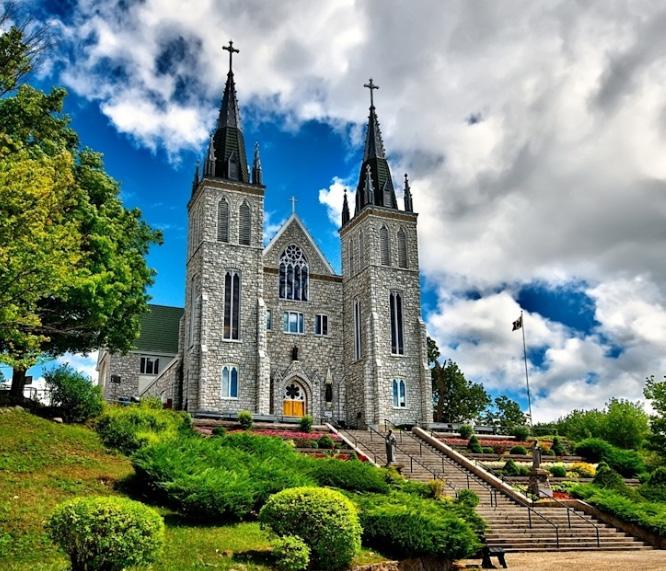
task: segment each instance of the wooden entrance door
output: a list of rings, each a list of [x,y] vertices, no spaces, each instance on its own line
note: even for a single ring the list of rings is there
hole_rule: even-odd
[[[303,417],[305,413],[304,408],[304,402],[302,401],[285,400],[283,403],[283,415],[293,417]]]
[[[306,413],[306,401],[305,392],[302,386],[297,382],[292,382],[285,388],[283,396],[283,415],[291,417],[303,417]]]

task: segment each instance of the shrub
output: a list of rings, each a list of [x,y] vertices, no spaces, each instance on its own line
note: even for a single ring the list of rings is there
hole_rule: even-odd
[[[494,447],[485,446],[487,447],[482,447],[482,452],[485,454],[494,454],[495,452],[496,451],[492,448]]]
[[[312,416],[308,415],[304,415],[300,420],[299,427],[300,425],[300,430],[307,433],[311,432],[313,423],[313,419]]]
[[[91,379],[65,364],[44,373],[46,386],[50,391],[52,406],[57,409],[65,422],[84,422],[90,418],[101,414],[103,401],[101,391],[101,387],[93,385]]]
[[[576,462],[568,465],[569,470],[576,473],[581,477],[588,478],[593,478],[596,474],[596,469],[594,465],[589,463],[583,462]]]
[[[262,509],[259,516],[261,523],[280,536],[296,535],[303,538],[310,548],[311,564],[314,569],[331,570],[345,568],[350,564],[354,556],[360,549],[362,532],[356,508],[352,502],[340,493],[333,490],[308,487],[302,487],[284,490],[270,497]]]
[[[510,453],[510,454],[517,455],[526,455],[527,451],[525,447],[520,445],[511,448]]]
[[[273,546],[273,554],[275,558],[276,568],[280,571],[301,571],[308,568],[310,560],[310,550],[306,543],[298,537],[294,536],[285,536],[274,541]]]
[[[148,396],[140,399],[140,404],[145,408],[160,410],[164,408],[161,398],[157,396]]]
[[[518,466],[514,460],[509,459],[505,464],[502,470],[503,474],[509,476],[517,476],[521,474],[521,472]]]
[[[466,439],[468,439],[472,436],[473,432],[473,427],[467,424],[463,424],[459,429],[459,433],[461,438]]]
[[[306,439],[298,439],[294,441],[296,448],[304,448],[315,449],[319,448],[318,440]]]
[[[562,465],[560,464],[551,465],[548,469],[550,473],[553,477],[566,477],[566,468]]]
[[[162,547],[164,540],[164,523],[156,511],[138,502],[118,497],[87,497],[70,500],[58,506],[47,522],[49,536],[70,556],[73,570],[119,571],[130,566],[142,566],[155,561]]]
[[[539,445],[539,450],[541,451],[542,455],[551,456],[555,456],[555,452],[552,449],[552,448],[542,443],[540,444]]]
[[[124,407],[112,406],[106,408],[104,414],[96,421],[96,429],[105,446],[118,449],[126,454],[131,454],[143,446],[157,441],[162,438],[172,438],[179,434],[185,434],[191,431],[191,418],[188,414],[167,409],[155,409],[141,404],[137,406]]]
[[[560,441],[559,437],[555,436],[552,443],[551,449],[556,456],[562,456],[566,454],[566,451],[564,447]]]
[[[225,427],[221,425],[217,425],[219,426],[215,426],[212,430],[212,435],[215,436],[224,436],[227,432]]]
[[[388,555],[399,558],[422,557],[426,556],[452,560],[469,556],[479,549],[480,545],[472,524],[458,514],[474,517],[469,509],[463,504],[457,505],[449,502],[428,500],[398,492],[385,495],[370,495],[359,498],[364,543],[375,548]]]
[[[528,426],[520,425],[516,425],[511,428],[510,434],[517,440],[520,441],[525,441],[530,434],[530,430]]]
[[[253,423],[253,418],[251,412],[246,410],[241,410],[238,414],[238,421],[243,429],[248,430],[252,427]]]
[[[206,439],[194,436],[162,441],[142,448],[135,453],[132,459],[137,475],[148,490],[153,492],[190,517],[215,521],[242,520],[252,516],[265,502],[271,494],[290,487],[315,484],[314,480],[303,472],[303,465],[310,461],[280,439],[260,436],[247,432],[241,432],[216,438]]]
[[[306,473],[320,485],[361,492],[378,492],[383,493],[388,492],[389,488],[384,471],[368,463],[352,461],[342,461],[334,459],[316,459],[305,467]]]
[[[458,492],[456,502],[465,505],[472,509],[476,507],[479,503],[479,498],[477,494],[473,491],[469,489],[463,489]]]
[[[480,444],[476,435],[472,435],[469,439],[469,440],[467,444],[467,448],[473,453],[481,453],[482,451]]]
[[[593,481],[594,484],[602,488],[606,488],[611,489],[625,493],[627,488],[622,477],[618,473],[608,466],[605,462],[601,462],[597,467],[596,474]]]
[[[578,443],[575,448],[576,453],[582,456],[587,460],[593,462],[605,461],[612,468],[625,477],[635,477],[646,471],[645,464],[637,452],[630,450],[624,450],[616,447],[601,439],[595,438],[588,438]]]
[[[650,475],[645,483],[639,489],[642,496],[653,501],[666,502],[666,467],[661,466],[654,470]]]
[[[441,499],[445,494],[445,485],[443,481],[438,479],[432,479],[427,484],[430,490],[429,496],[435,499]]]
[[[334,449],[335,447],[335,443],[331,437],[327,435],[322,435],[317,442],[318,443],[318,447],[322,449]]]

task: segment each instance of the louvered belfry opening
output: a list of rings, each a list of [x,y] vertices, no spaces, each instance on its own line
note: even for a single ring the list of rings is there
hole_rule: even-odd
[[[249,204],[244,200],[239,209],[239,244],[244,245],[251,245],[251,212]]]
[[[223,198],[218,203],[218,213],[217,219],[218,223],[217,230],[217,240],[221,242],[229,242],[229,204],[227,200]]]

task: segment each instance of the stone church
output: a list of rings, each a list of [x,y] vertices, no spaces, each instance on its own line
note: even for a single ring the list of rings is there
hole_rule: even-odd
[[[134,351],[122,356],[100,350],[98,368],[107,399],[158,394],[166,404],[200,415],[231,417],[242,409],[264,417],[299,417],[309,413],[316,421],[332,421],[354,426],[380,423],[387,419],[397,424],[432,421],[432,400],[425,327],[421,318],[417,226],[408,180],[405,174],[403,208],[399,207],[374,105],[372,79],[368,85],[371,98],[364,153],[354,203],[350,206],[345,193],[340,230],[342,276],[336,273],[297,214],[293,212],[267,246],[263,247],[264,195],[271,190],[264,186],[258,145],[254,150],[252,165],[248,167],[231,59],[235,49],[229,44],[230,63],[216,130],[211,137],[201,173],[197,167],[188,204],[188,240],[184,310],[155,305],[143,319],[141,334]]]

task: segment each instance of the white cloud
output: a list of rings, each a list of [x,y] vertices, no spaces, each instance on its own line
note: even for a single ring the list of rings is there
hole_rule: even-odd
[[[230,36],[241,50],[235,68],[242,103],[291,127],[313,117],[338,127],[354,123],[347,131],[356,144],[368,104],[360,86],[371,74],[381,86],[376,100],[387,149],[400,159],[391,161],[395,175],[408,169],[419,219],[421,264],[429,283],[438,289],[439,306],[427,319],[432,332],[468,373],[504,390],[520,384],[520,346],[506,329],[519,310],[511,295],[520,284],[539,280],[544,284],[588,283],[599,325],[585,336],[535,314],[528,316],[530,342],[548,347],[540,370],[532,364],[538,409],[545,418],[572,404],[598,407],[611,393],[639,399],[642,378],[665,370],[666,244],[666,62],[666,7],[657,1],[542,4],[520,0],[490,3],[428,0],[408,4],[396,1],[267,2],[263,0],[185,3],[168,0],[102,4],[81,0],[72,26],[62,28],[63,38],[74,47],[74,59],[65,66],[63,78],[72,89],[97,102],[116,128],[151,149],[164,149],[174,158],[181,149],[199,148],[212,125],[228,62],[219,45]],[[338,226],[345,180],[336,179],[318,194],[333,225]],[[467,300],[462,293],[470,287],[482,293],[481,299]],[[614,344],[622,349],[619,355],[608,354]]]
[[[55,359],[57,363],[66,364],[86,375],[90,377],[95,385],[99,374],[95,371],[98,355],[98,351],[95,351],[88,354],[77,354],[67,353]]]
[[[320,203],[324,204],[327,208],[328,217],[331,223],[337,229],[341,224],[342,209],[345,191],[346,191],[348,203],[352,216],[354,212],[355,196],[356,192],[342,179],[335,177],[329,187],[320,189],[318,197]]]

